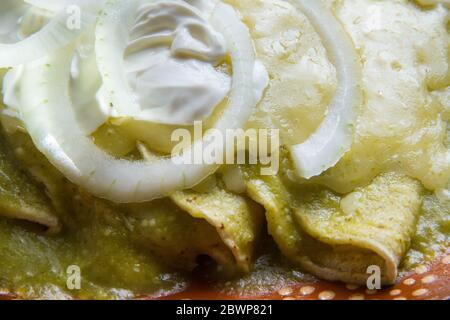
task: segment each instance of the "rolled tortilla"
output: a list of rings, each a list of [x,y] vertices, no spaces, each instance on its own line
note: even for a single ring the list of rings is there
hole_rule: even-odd
[[[225,270],[225,274],[230,276],[250,271],[256,244],[261,233],[264,220],[264,216],[262,208],[247,197],[227,191],[220,176],[216,175],[209,178],[193,190],[178,191],[171,194],[169,198],[178,208],[187,213],[186,217],[177,219],[189,220],[186,225],[195,224],[200,225],[203,231],[190,235],[191,238],[202,237],[194,241],[190,240],[190,245],[198,248],[192,256],[204,254],[213,258]],[[144,145],[140,143],[139,150],[145,159],[150,160],[154,157]],[[184,247],[185,241],[173,247]],[[200,236],[203,234],[209,234],[209,236]],[[215,231],[212,236],[211,228]]]
[[[0,134],[0,215],[12,219],[24,220],[40,224],[48,228],[48,232],[56,232],[59,228],[59,222],[57,217],[45,194],[40,187],[36,184],[25,174],[18,168],[17,163],[13,156],[9,153],[7,143],[1,131]]]
[[[126,204],[121,206],[121,209],[128,221],[130,226],[130,240],[145,252],[150,252],[165,264],[181,271],[192,271],[198,264],[198,257],[205,256],[211,257],[225,272],[230,273],[234,272],[236,264],[233,256],[231,252],[221,239],[213,226],[209,225],[205,220],[194,218],[174,204],[171,200],[167,198],[146,203],[138,204]]]
[[[140,204],[127,204],[121,206],[130,224],[132,230],[130,234],[133,242],[137,243],[140,247],[146,248],[159,257],[169,265],[179,269],[191,271],[196,267],[200,256],[207,256],[213,259],[217,264],[217,272],[224,277],[231,277],[249,271],[253,257],[255,247],[263,222],[263,213],[260,207],[249,199],[229,193],[219,186],[213,186],[210,190],[202,192],[193,190],[176,192],[169,198],[154,201]]]
[[[175,193],[170,197],[179,207],[189,213],[192,217],[205,220],[216,229],[218,234],[224,243],[231,251],[234,257],[238,269],[242,272],[249,272],[251,267],[256,242],[261,232],[264,217],[261,208],[251,200],[245,197],[231,193],[219,185],[215,185],[212,189],[205,193],[201,193],[194,191],[184,191]]]
[[[130,238],[133,243],[145,250],[149,250],[165,264],[188,272],[198,266],[198,256],[208,256],[217,262],[221,275],[227,277],[249,271],[255,245],[262,229],[264,216],[262,208],[247,197],[226,191],[221,180],[214,177],[217,182],[210,186],[175,193],[171,197],[147,203],[131,204],[119,206],[109,203],[105,204],[119,216],[123,216],[130,231]],[[15,124],[8,134],[9,141],[14,148],[22,148],[24,151],[20,158],[21,165],[27,169],[35,179],[43,185],[51,204],[56,210],[64,223],[71,223],[73,215],[72,198],[85,194],[66,180],[35,148],[27,134],[15,129]],[[152,154],[139,142],[138,148],[144,158],[151,160]],[[92,198],[92,206],[107,202]]]
[[[410,241],[414,233],[422,198],[422,187],[418,182],[402,174],[396,173],[387,173],[379,176],[368,186],[357,190],[343,198],[323,188],[312,188],[297,190],[286,186],[278,176],[256,176],[254,170],[246,168],[246,174],[248,191],[252,198],[265,207],[269,231],[285,256],[310,273],[327,280],[361,284],[366,284],[368,278],[371,274],[367,273],[367,268],[374,265],[380,267],[382,285],[394,284],[398,272],[397,267],[409,247]]]

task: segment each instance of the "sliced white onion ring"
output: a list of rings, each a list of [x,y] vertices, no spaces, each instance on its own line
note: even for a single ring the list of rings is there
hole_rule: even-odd
[[[21,22],[23,18],[27,13],[29,11],[30,7],[21,1],[13,0],[2,0],[0,3],[0,43],[8,43],[17,42],[21,36],[20,31],[21,26]]]
[[[96,29],[96,50],[98,67],[101,75],[108,100],[115,110],[120,114],[137,115],[140,111],[140,107],[136,98],[127,80],[125,69],[124,53],[128,44],[129,34],[132,27],[135,21],[137,7],[141,4],[139,0],[120,1],[114,0],[107,2],[103,11],[99,18]]]
[[[337,164],[352,145],[358,109],[362,104],[363,100],[361,80],[361,64],[353,43],[351,39],[333,13],[322,6],[318,0],[294,0],[291,2],[308,17],[310,21],[321,37],[331,59],[337,70],[338,82],[338,87],[328,109],[325,119],[317,130],[303,143],[291,147],[291,152],[298,175],[307,179],[318,175]]]
[[[80,28],[77,26],[73,27],[67,22],[70,21],[70,14],[65,12],[60,12],[46,25],[42,29],[25,39],[13,44],[0,44],[0,68],[6,68],[24,64],[42,57],[50,53],[59,48],[68,44],[81,34],[86,26],[94,23],[96,18],[93,14],[84,11],[80,16]]]
[[[37,148],[70,180],[95,195],[119,203],[150,201],[156,198],[165,196],[174,191],[192,187],[217,170],[218,165],[203,165],[179,164],[181,159],[160,158],[152,162],[120,160],[111,157],[101,150],[84,134],[77,122],[69,94],[69,70],[74,48],[67,46],[45,58],[31,63],[25,66],[21,93],[21,117]],[[239,19],[233,9],[226,5],[219,5],[211,19],[216,29],[224,35],[230,49],[233,67],[232,90],[229,99],[229,104],[216,124],[216,128],[221,130],[243,127],[256,103],[251,84],[255,59],[252,43],[248,30]],[[112,2],[120,7],[129,1]],[[114,11],[120,15],[128,12]],[[123,37],[123,34],[117,33],[117,37]],[[115,32],[117,28],[112,28],[110,32]],[[118,50],[113,45],[110,50]],[[118,18],[115,22],[120,23]]]

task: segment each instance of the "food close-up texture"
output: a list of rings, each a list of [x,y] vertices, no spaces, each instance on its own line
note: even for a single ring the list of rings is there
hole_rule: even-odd
[[[238,298],[340,299],[374,297],[382,298],[443,299],[450,297],[450,123],[450,9],[448,1],[356,0],[0,0],[0,290],[0,297],[31,299]],[[213,138],[231,131],[257,133],[246,136],[248,145],[272,141],[268,151],[273,169],[268,175],[265,161],[188,162],[199,148],[213,146]],[[240,150],[250,160],[252,149],[245,145],[237,148],[222,141],[218,149],[235,161]],[[195,137],[181,154],[173,154],[179,140],[174,138],[177,132],[190,132]],[[373,267],[378,267],[380,291],[365,291]],[[79,271],[81,287],[74,289],[67,285],[71,270]]]

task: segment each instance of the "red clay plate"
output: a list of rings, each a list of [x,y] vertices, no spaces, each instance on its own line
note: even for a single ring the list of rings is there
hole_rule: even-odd
[[[232,296],[217,292],[212,291],[208,287],[202,286],[192,286],[185,291],[180,293],[162,298],[162,300],[246,300],[254,299],[257,300],[450,300],[450,249],[447,252],[434,262],[427,265],[423,265],[419,267],[399,278],[396,285],[380,290],[369,290],[365,288],[347,284],[337,283],[320,280],[315,280],[308,282],[299,282],[294,285],[280,289],[276,292],[264,293],[252,296]],[[6,300],[17,299],[17,297],[0,292],[0,300]]]
[[[396,285],[380,290],[369,290],[365,288],[352,285],[316,280],[309,282],[300,282],[292,286],[286,287],[274,292],[252,296],[232,296],[219,293],[213,292],[206,287],[194,286],[184,292],[163,298],[170,300],[188,299],[193,300],[223,299],[225,300],[232,299],[285,300],[400,300],[450,300],[450,249],[446,254],[442,256],[434,262],[430,264],[421,266],[399,278]]]

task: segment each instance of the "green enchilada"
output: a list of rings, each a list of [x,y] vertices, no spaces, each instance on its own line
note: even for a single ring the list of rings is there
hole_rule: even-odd
[[[395,284],[400,273],[433,260],[449,247],[450,209],[449,87],[450,83],[449,8],[445,1],[363,0],[115,0],[99,1],[5,0],[0,5],[0,75],[2,83],[0,150],[0,290],[26,298],[136,298],[143,295],[158,297],[183,290],[198,279],[207,279],[213,288],[242,294],[264,292],[304,276],[365,286],[376,268],[381,286]]]

